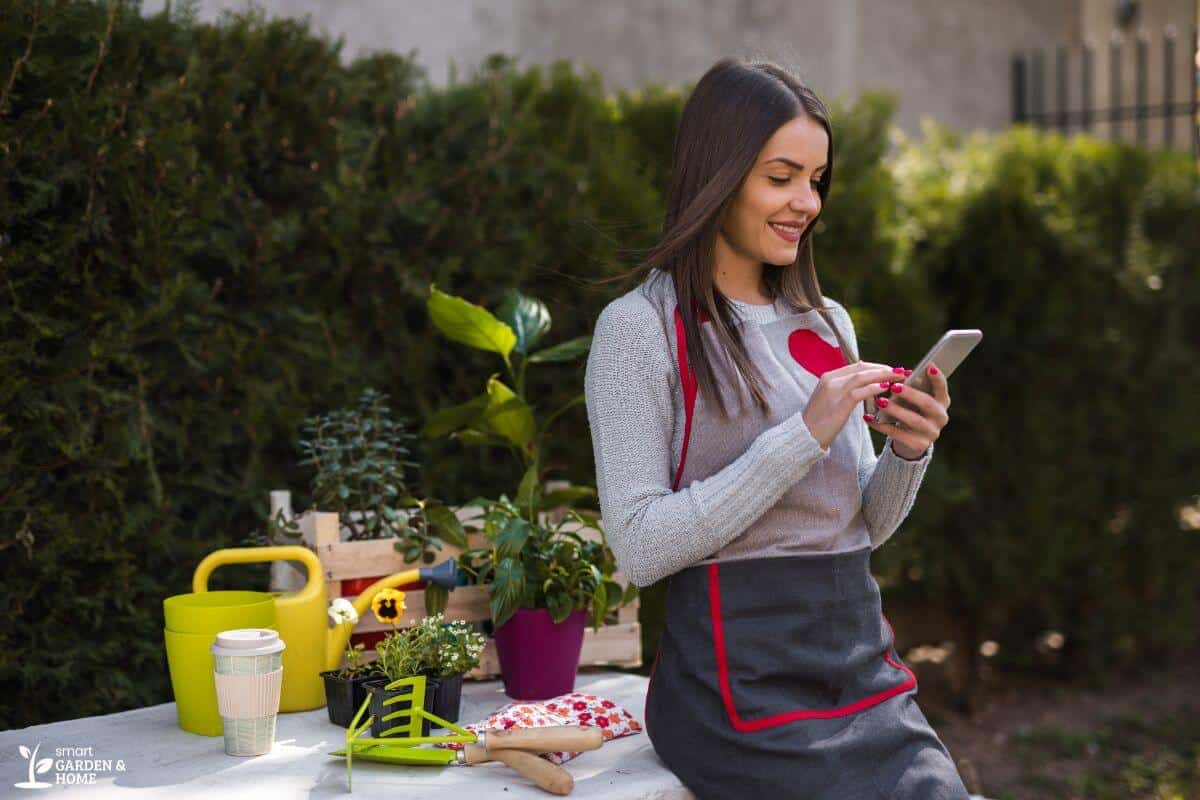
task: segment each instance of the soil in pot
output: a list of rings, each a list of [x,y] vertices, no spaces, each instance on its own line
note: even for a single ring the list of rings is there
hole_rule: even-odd
[[[367,682],[366,686],[371,698],[370,712],[375,718],[371,728],[371,736],[377,738],[383,736],[384,731],[398,725],[403,725],[409,722],[408,717],[399,717],[386,721],[381,721],[385,715],[411,708],[411,686],[403,686],[391,691],[384,688],[391,680],[384,678],[376,678]],[[425,696],[423,700],[423,708],[432,711],[436,692],[439,684],[438,679],[427,678]],[[429,735],[431,724],[429,720],[423,718],[421,729],[423,737]],[[384,700],[398,696],[405,697],[401,701],[384,706]]]

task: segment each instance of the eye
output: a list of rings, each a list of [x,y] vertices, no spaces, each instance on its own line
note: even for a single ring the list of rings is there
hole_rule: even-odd
[[[788,177],[783,177],[769,176],[769,180],[776,185],[782,185],[787,183],[789,179]]]

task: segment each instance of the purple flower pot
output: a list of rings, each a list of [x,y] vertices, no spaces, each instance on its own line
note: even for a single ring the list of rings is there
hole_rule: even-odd
[[[506,623],[495,630],[494,637],[507,696],[515,700],[542,700],[574,691],[575,679],[580,660],[587,610],[580,608],[561,623],[554,624],[548,609],[519,608]]]

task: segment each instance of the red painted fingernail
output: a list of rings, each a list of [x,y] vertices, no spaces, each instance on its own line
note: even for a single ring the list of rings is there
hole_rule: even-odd
[[[936,367],[931,365],[928,370],[930,375],[935,375],[939,374],[939,373]]]
[[[884,388],[885,389],[890,388],[891,384],[890,382],[884,381],[879,384],[880,388]]]
[[[886,407],[889,405],[889,401],[884,398],[876,398],[876,404],[881,407]]]
[[[870,414],[864,414],[863,417],[865,421],[870,422],[874,421],[874,416]]]
[[[902,374],[905,372],[905,368],[901,367],[894,367],[892,371],[897,374]]]
[[[902,384],[892,384],[892,391],[896,393],[902,393],[904,388]]]
[[[910,369],[906,369],[905,372],[906,377],[909,376],[911,376],[912,372],[912,370]]]

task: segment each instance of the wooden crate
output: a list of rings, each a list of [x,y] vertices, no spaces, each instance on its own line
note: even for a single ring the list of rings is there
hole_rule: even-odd
[[[323,567],[327,593],[330,599],[343,596],[342,581],[385,575],[413,568],[394,547],[395,539],[341,541],[339,519],[336,513],[309,511],[297,517],[305,542],[316,553]],[[638,621],[639,600],[635,598],[631,603],[618,609],[599,630],[585,627],[580,666],[615,666],[631,668],[642,666],[641,627]],[[450,592],[444,615],[447,620],[485,621],[491,618],[487,589],[479,586],[461,586]],[[490,679],[500,676],[500,666],[493,639],[489,636],[479,666],[465,676],[474,679]],[[423,590],[406,591],[404,614],[398,627],[408,627],[426,615]],[[362,616],[354,629],[355,633],[390,630],[392,626],[381,623],[369,612]],[[568,521],[561,529],[575,531],[585,539],[600,540],[600,531]],[[439,551],[435,564],[458,556],[462,549],[448,544]],[[465,522],[479,515],[479,508],[463,507],[455,510],[456,515]],[[486,539],[480,532],[468,535],[470,548],[486,546]],[[612,578],[623,585],[628,581],[619,571]],[[545,517],[549,522],[558,521],[551,511]],[[365,652],[367,659],[376,658],[375,650]]]

